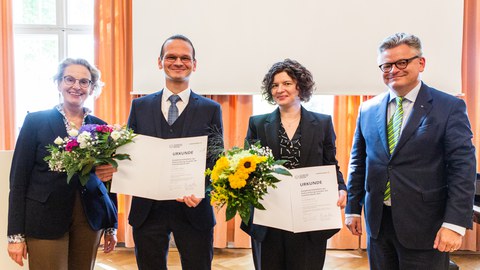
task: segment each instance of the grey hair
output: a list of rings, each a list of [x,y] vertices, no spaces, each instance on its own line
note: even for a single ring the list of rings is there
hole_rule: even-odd
[[[416,50],[417,50],[419,56],[422,56],[422,47],[420,39],[416,36],[411,34],[400,32],[401,33],[396,33],[384,39],[380,45],[378,49],[379,53],[381,53],[385,51],[386,50],[394,48],[403,44],[404,44]]]
[[[67,58],[59,63],[57,73],[53,77],[54,82],[58,84],[63,80],[64,72],[67,67],[71,65],[80,65],[85,67],[90,72],[93,92],[95,97],[97,97],[101,94],[102,88],[104,84],[101,80],[101,73],[94,65],[90,64],[87,60],[80,58],[75,59],[71,58]]]

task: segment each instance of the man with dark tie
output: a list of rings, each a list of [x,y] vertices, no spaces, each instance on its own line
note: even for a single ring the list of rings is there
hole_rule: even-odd
[[[164,70],[165,76],[165,88],[158,92],[133,100],[128,123],[135,133],[167,139],[172,138],[189,137],[207,135],[216,137],[216,143],[222,136],[222,119],[221,108],[218,103],[194,93],[189,86],[189,78],[196,68],[195,50],[193,44],[186,36],[176,35],[169,38],[163,43],[158,61],[158,68]],[[160,201],[136,197],[133,198],[129,218],[129,222],[132,226],[138,268],[144,270],[167,269],[167,259],[170,236],[173,232],[176,246],[180,254],[182,268],[195,270],[204,269],[211,269],[211,263],[213,256],[213,229],[215,222],[213,211],[208,194],[203,198],[198,198],[193,195],[185,194],[184,198],[168,201]],[[215,160],[209,155],[207,159],[207,167],[212,168]],[[159,171],[160,179],[163,172]]]
[[[388,91],[362,104],[358,117],[351,155],[348,182],[348,199],[345,222],[352,234],[359,235],[363,233],[360,217],[363,208],[365,214],[370,268],[375,270],[416,269],[449,269],[449,253],[460,248],[465,230],[472,228],[472,209],[475,187],[476,163],[472,135],[464,101],[428,86],[420,78],[420,73],[424,71],[426,63],[419,38],[411,34],[397,33],[385,39],[379,47],[378,64]]]

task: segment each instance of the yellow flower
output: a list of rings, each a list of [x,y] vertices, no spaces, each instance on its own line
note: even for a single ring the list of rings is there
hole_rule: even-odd
[[[242,158],[239,162],[237,169],[237,170],[241,170],[244,171],[249,174],[251,172],[255,171],[257,162],[258,162],[258,157],[256,156],[247,156],[249,157]]]
[[[242,177],[245,175],[241,174],[232,174],[234,175],[229,175],[229,177],[228,177],[231,188],[236,189],[238,189],[244,187],[246,184],[246,178]]]
[[[212,171],[211,176],[212,181],[214,182],[218,180],[220,175],[222,174],[225,169],[229,167],[229,162],[227,158],[223,156],[222,155],[217,161]]]

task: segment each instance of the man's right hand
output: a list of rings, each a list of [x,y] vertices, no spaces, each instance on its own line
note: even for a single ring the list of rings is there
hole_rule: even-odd
[[[11,259],[21,266],[23,266],[23,259],[27,259],[27,247],[25,242],[20,242],[22,243],[9,243],[8,246],[8,252]]]
[[[361,217],[351,216],[345,218],[345,223],[347,227],[351,232],[353,235],[357,235],[358,236],[362,235],[362,228]]]

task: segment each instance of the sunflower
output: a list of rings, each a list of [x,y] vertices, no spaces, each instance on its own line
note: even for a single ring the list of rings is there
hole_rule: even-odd
[[[237,169],[237,170],[245,172],[248,174],[254,171],[255,171],[258,160],[258,158],[257,157],[252,155],[241,159],[239,162]]]

